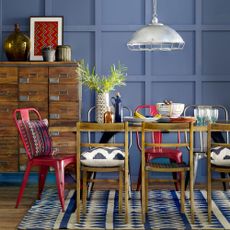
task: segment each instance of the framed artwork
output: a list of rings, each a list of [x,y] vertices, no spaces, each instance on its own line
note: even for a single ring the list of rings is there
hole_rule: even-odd
[[[62,45],[63,41],[63,17],[61,16],[56,17],[49,16],[51,17],[41,17],[31,16],[30,19],[30,35],[31,45],[30,56],[30,60],[35,61],[43,60],[42,55],[42,48],[50,46],[55,49],[57,45]]]

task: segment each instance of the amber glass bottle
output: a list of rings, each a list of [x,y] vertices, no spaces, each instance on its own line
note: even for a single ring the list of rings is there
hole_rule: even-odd
[[[15,24],[15,31],[9,35],[6,39],[4,43],[4,50],[9,61],[26,61],[29,59],[30,47],[30,38],[20,31],[20,29],[19,24]]]
[[[111,107],[108,107],[106,112],[104,114],[104,123],[112,123],[113,121],[113,114],[110,108]]]

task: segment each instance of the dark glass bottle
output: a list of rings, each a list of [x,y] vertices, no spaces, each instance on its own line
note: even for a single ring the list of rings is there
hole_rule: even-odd
[[[114,106],[115,116],[115,122],[121,122],[123,121],[122,110],[122,104],[121,97],[119,93],[118,94],[117,92],[116,97],[112,97],[111,100],[112,105]]]
[[[30,47],[30,38],[20,31],[20,29],[19,24],[15,24],[15,31],[9,35],[6,39],[4,43],[4,50],[9,61],[26,61],[29,59]]]

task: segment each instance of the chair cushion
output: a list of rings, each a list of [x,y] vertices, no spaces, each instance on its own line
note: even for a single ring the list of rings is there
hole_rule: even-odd
[[[217,146],[219,147],[212,148],[211,153],[211,163],[215,165],[222,166],[230,166],[230,148],[224,147],[223,147]]]
[[[81,163],[86,166],[95,167],[111,167],[120,166],[124,164],[125,154],[120,148],[114,147],[97,147],[84,152],[81,155]]]
[[[19,128],[21,132],[22,138],[24,142],[24,144],[30,159],[40,156],[46,156],[51,154],[52,152],[52,141],[48,131],[48,126],[47,120],[41,120],[25,121],[19,120],[21,121],[18,121]]]

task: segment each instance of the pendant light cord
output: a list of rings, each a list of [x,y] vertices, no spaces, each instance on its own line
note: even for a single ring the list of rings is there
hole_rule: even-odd
[[[157,12],[157,0],[153,0],[153,13],[152,24],[154,24],[158,23]]]

